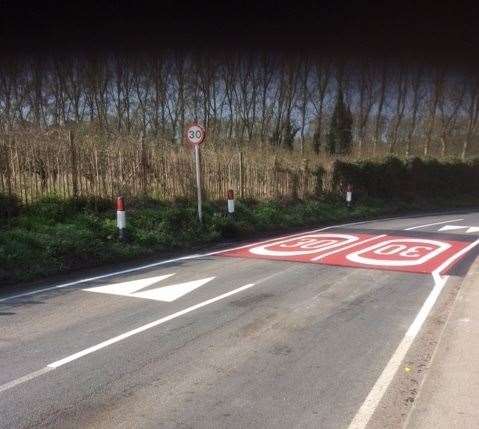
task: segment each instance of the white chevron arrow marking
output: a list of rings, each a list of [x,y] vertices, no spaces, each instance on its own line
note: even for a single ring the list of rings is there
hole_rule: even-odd
[[[453,230],[464,229],[468,227],[468,226],[449,225],[448,225],[446,225],[442,227],[437,231],[444,231]]]
[[[442,227],[437,231],[446,231],[451,230],[466,229],[467,227],[466,233],[472,233],[479,232],[479,227],[474,226],[460,225],[446,225]]]
[[[173,276],[175,274],[168,274],[166,275],[131,281],[84,289],[84,291],[101,293],[139,298],[148,299],[167,302],[171,302],[177,299],[214,279],[216,277],[210,277],[198,280],[176,284],[148,290],[142,292],[141,290],[147,287]]]
[[[165,275],[148,278],[143,279],[111,284],[103,286],[89,288],[84,290],[90,292],[94,292],[117,295],[126,296],[130,296],[136,292],[172,276],[175,274],[168,274]]]
[[[141,298],[156,300],[160,301],[171,302],[192,291],[207,283],[216,277],[210,277],[203,279],[177,284],[135,293],[133,296]]]

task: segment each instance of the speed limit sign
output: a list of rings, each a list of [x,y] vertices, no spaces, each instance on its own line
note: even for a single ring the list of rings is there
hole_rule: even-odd
[[[200,159],[199,148],[200,144],[204,141],[205,137],[205,129],[201,126],[197,124],[192,124],[187,128],[186,133],[186,138],[188,141],[193,146],[195,155],[196,179],[197,185],[198,213],[199,221],[202,222],[202,207],[201,184],[201,178]]]
[[[193,144],[194,145],[198,145],[202,143],[204,141],[205,137],[205,129],[201,126],[197,124],[194,124],[189,126],[186,133],[186,137],[189,143]]]

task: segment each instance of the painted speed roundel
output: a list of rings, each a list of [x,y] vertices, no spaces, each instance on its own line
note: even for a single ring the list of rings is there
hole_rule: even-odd
[[[288,239],[250,248],[249,252],[255,255],[279,257],[290,256],[308,255],[317,253],[321,251],[327,250],[351,243],[360,239],[356,235],[340,234],[311,234],[295,238]]]
[[[450,248],[451,244],[441,241],[425,239],[401,238],[382,241],[365,248],[349,253],[346,257],[349,261],[365,265],[377,265],[393,267],[403,267],[423,264]]]
[[[436,239],[380,234],[376,235],[359,231],[352,234],[348,230],[347,233],[312,233],[255,244],[234,249],[220,253],[225,256],[323,264],[346,267],[390,270],[417,273],[431,273],[441,267],[441,273],[447,272],[459,258],[454,255],[463,256],[461,252],[470,244],[466,241]]]

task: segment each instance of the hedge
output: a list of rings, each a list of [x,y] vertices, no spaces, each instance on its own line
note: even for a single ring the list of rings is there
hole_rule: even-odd
[[[332,178],[333,193],[343,193],[347,185],[351,184],[356,197],[361,198],[367,197],[383,200],[401,200],[406,201],[429,200],[438,197],[479,197],[479,158],[468,162],[455,161],[441,162],[435,159],[425,160],[415,158],[405,161],[391,156],[382,162],[363,161],[350,163],[337,161],[333,164]]]

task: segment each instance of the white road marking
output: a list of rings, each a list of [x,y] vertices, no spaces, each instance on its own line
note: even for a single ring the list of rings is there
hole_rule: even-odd
[[[439,229],[438,231],[456,230],[463,229],[468,229],[464,232],[468,233],[472,233],[479,232],[479,227],[466,225],[445,225],[445,226]]]
[[[446,225],[442,227],[437,231],[446,231],[453,230],[464,229],[468,227],[469,226],[455,225]]]
[[[45,367],[41,369],[4,384],[0,386],[0,392],[5,391],[25,382],[26,382],[73,361],[107,347],[135,335],[160,325],[201,308],[246,290],[254,286],[255,283],[245,285],[233,290],[184,309],[129,331],[71,355],[49,364]]]
[[[216,277],[210,277],[202,279],[186,282],[165,286],[144,291],[140,291],[149,286],[171,277],[175,273],[143,279],[111,284],[84,289],[83,291],[130,297],[148,299],[166,302],[172,302],[200,287],[214,279]]]
[[[214,277],[210,277],[166,286],[145,291],[141,292],[138,292],[133,295],[134,297],[168,302],[172,302],[189,293],[211,281],[216,278]]]
[[[160,261],[153,263],[119,271],[112,272],[97,276],[78,280],[53,286],[51,286],[0,298],[0,303],[10,300],[35,295],[41,293],[78,285],[119,275],[131,273],[171,263],[215,255],[224,252],[242,249],[248,247],[262,244],[277,240],[299,236],[310,233],[318,232],[330,229],[367,223],[378,221],[378,219],[361,221],[335,225],[300,233],[273,238],[266,240],[226,249],[200,254],[196,254]],[[398,217],[393,217],[391,218],[379,219],[383,221],[398,219]]]
[[[449,258],[432,273],[434,285],[430,293],[395,351],[360,408],[353,419],[348,428],[351,429],[364,429],[375,411],[394,377],[409,349],[428,316],[445,285],[449,276],[441,277],[441,273],[457,259],[479,244],[479,240],[476,240]]]
[[[354,247],[361,244],[375,240],[387,236],[384,234],[382,234],[377,236],[356,242],[353,243],[347,246],[337,249],[331,251],[316,257],[312,258],[311,261],[316,261],[336,253],[343,252],[341,251],[346,250]]]
[[[439,255],[451,247],[450,243],[434,240],[410,238],[400,238],[398,239],[392,239],[373,244],[373,245],[348,254],[346,257],[349,261],[364,265],[379,265],[387,267],[398,267],[415,266],[424,264],[431,259]],[[393,248],[395,250],[405,249],[394,255],[398,259],[390,259],[391,253],[386,250]],[[375,253],[372,258],[361,256],[367,254],[370,252]],[[426,250],[428,253],[419,252],[418,249]],[[387,258],[382,256],[387,254]]]
[[[467,228],[466,234],[471,234],[475,232],[479,232],[479,226],[461,225],[446,225],[439,229],[439,231],[451,231],[459,229],[465,229]]]
[[[170,277],[174,275],[174,273],[165,275],[159,276],[124,282],[108,284],[108,285],[94,287],[86,289],[83,289],[84,291],[118,295],[125,296],[129,296],[140,290],[159,282]]]
[[[306,234],[313,233],[335,228],[371,223],[379,221],[385,221],[403,219],[401,216],[394,216],[396,217],[382,218],[339,224],[285,236],[277,237],[266,240],[235,247],[202,254],[195,254],[161,261],[128,269],[112,272],[97,276],[61,284],[38,289],[9,296],[0,298],[0,303],[10,300],[30,296],[41,293],[64,288],[74,286],[85,283],[115,276],[139,271],[167,264],[185,260],[196,259],[203,257],[210,256],[229,251],[238,250],[246,247],[258,245],[269,242],[286,238],[291,238]],[[465,219],[456,219],[447,221],[408,228],[405,230],[410,230],[450,222],[461,221]]]
[[[0,393],[23,383],[29,381],[42,375],[53,370],[53,368],[45,367],[37,371],[27,374],[26,375],[6,383],[2,385],[0,385]]]
[[[339,247],[352,242],[355,242],[359,239],[356,235],[331,233],[321,234],[306,234],[298,239],[296,240],[293,238],[275,242],[271,244],[267,244],[250,248],[249,252],[256,255],[267,256],[296,256],[311,255],[321,251]],[[282,250],[273,250],[279,246]]]
[[[380,401],[409,348],[445,284],[448,276],[441,278],[440,273],[443,270],[457,258],[479,244],[478,239],[443,263],[433,274],[435,285],[396,351],[351,423],[350,428],[364,428]],[[237,289],[200,303],[125,333],[52,363],[41,369],[4,384],[0,386],[0,392],[4,391],[35,378],[70,362],[134,335],[145,331],[173,319],[247,289],[256,284],[248,284]],[[273,238],[259,242],[202,254],[196,254],[167,260],[84,279],[1,298],[0,302],[76,285],[119,275],[138,271],[174,262],[209,256],[228,251],[235,250],[284,238],[304,235],[309,232],[302,232],[296,234]],[[340,227],[374,222],[379,220],[383,221],[401,219],[401,217],[391,217],[391,218],[362,221],[330,226],[310,231],[312,233]],[[435,225],[429,224],[405,229],[408,230]],[[438,224],[464,220],[457,219],[434,224]]]
[[[406,228],[403,230],[413,230],[427,227],[432,226],[438,225],[455,222],[463,221],[465,219],[452,219],[454,220],[449,220],[445,221],[432,223]]]
[[[95,352],[106,347],[121,341],[132,336],[150,329],[198,309],[206,306],[253,287],[256,284],[252,283],[238,288],[226,293],[217,296],[174,313],[127,332],[71,355],[47,365],[50,368],[57,368],[82,357]]]
[[[150,264],[132,268],[97,276],[78,280],[58,285],[43,288],[5,297],[0,299],[0,302],[2,302],[14,299],[30,296],[41,293],[55,290],[73,286],[119,275],[126,274],[146,269],[151,268],[170,263],[186,260],[197,258],[204,255],[195,254],[168,260],[165,260]]]

